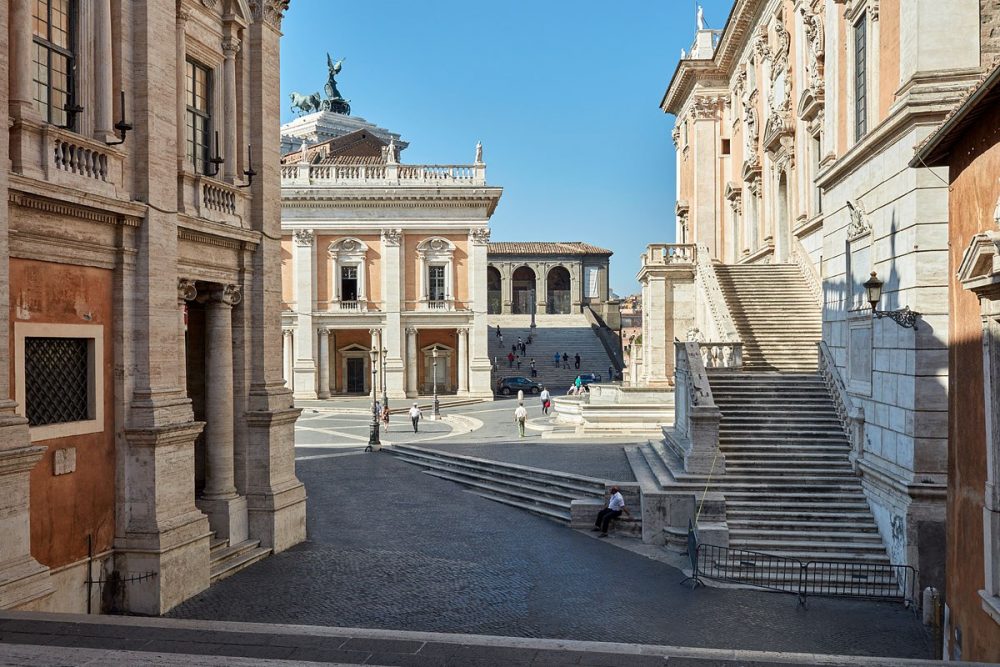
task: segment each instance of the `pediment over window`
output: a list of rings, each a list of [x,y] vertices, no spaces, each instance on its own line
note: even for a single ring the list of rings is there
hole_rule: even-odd
[[[328,248],[328,252],[331,257],[338,257],[343,258],[354,257],[359,258],[364,257],[369,248],[365,242],[355,238],[345,238],[331,243]]]
[[[994,295],[990,298],[1000,298],[1000,232],[987,232],[977,235],[972,239],[962,258],[958,273],[958,278],[964,288],[974,292],[981,297]]]

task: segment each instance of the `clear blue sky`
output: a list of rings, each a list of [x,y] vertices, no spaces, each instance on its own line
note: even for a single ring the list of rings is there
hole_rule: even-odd
[[[505,188],[492,224],[492,240],[585,241],[613,250],[610,286],[622,296],[637,291],[635,276],[646,243],[673,241],[674,153],[670,133],[674,121],[657,108],[683,48],[689,49],[695,33],[695,8],[693,0],[624,0],[615,4],[590,0],[494,0],[368,0],[361,2],[294,0],[282,26],[282,121],[291,120],[287,93],[321,91],[326,78],[326,53],[347,59],[337,82],[343,95],[351,100],[352,114],[399,133],[411,144],[402,157],[409,163],[472,163],[476,141],[482,139],[489,183]],[[708,26],[722,28],[732,0],[703,0]]]

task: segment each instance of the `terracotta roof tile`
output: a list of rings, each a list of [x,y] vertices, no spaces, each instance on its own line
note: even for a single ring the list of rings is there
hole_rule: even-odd
[[[497,255],[585,255],[589,254],[604,255],[612,255],[613,251],[582,242],[490,242],[488,249],[488,254]]]

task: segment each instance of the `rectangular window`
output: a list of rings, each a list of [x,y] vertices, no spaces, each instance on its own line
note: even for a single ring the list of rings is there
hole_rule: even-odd
[[[722,155],[730,155],[731,151],[731,139],[721,139],[721,151]]]
[[[428,266],[428,283],[429,287],[428,296],[428,301],[443,301],[446,299],[445,288],[445,267],[441,265]]]
[[[867,132],[867,116],[868,112],[867,101],[867,32],[866,13],[863,13],[854,26],[855,86],[855,140],[859,141]]]
[[[24,358],[25,370],[25,409],[30,427],[89,420],[89,340],[84,338],[25,338]]]
[[[341,267],[341,300],[346,301],[358,301],[358,268],[354,266]]]
[[[820,135],[815,135],[811,141],[811,157],[813,201],[813,211],[814,215],[822,214],[822,200],[821,189],[816,183],[820,169],[821,153],[821,139]]]
[[[207,67],[191,60],[187,60],[186,89],[187,123],[187,159],[197,173],[208,173],[210,153],[211,109],[212,80],[211,72]]]
[[[76,4],[74,0],[33,0],[33,72],[35,105],[44,119],[50,123],[75,129],[76,119],[65,110],[75,104],[74,95],[75,70],[74,37],[76,18]]]

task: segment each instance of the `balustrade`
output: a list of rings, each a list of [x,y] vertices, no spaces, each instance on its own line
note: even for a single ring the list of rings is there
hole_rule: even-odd
[[[650,244],[642,257],[642,266],[659,265],[694,264],[697,253],[697,247],[693,244]]]
[[[202,205],[210,210],[232,215],[236,215],[236,202],[237,196],[234,189],[223,185],[208,181],[205,181],[202,186]]]
[[[287,187],[299,185],[416,185],[427,184],[437,186],[464,186],[485,184],[485,167],[481,165],[406,165],[388,164],[366,165],[338,164],[327,165],[296,164],[281,166],[282,184]]]
[[[705,368],[741,369],[743,364],[742,342],[700,342],[699,346],[701,358]]]
[[[719,450],[719,424],[722,416],[715,403],[699,342],[675,342],[675,422],[672,430],[665,433],[671,446],[676,448],[684,461],[685,470],[690,473],[713,473],[720,474],[725,471],[725,458]]]
[[[54,158],[53,165],[59,170],[106,182],[108,174],[108,159],[107,152],[97,151],[90,147],[66,140],[61,137],[56,137],[54,143]]]

